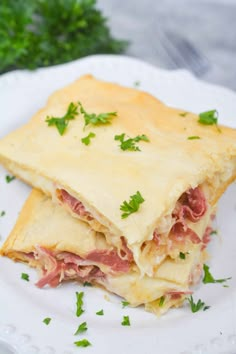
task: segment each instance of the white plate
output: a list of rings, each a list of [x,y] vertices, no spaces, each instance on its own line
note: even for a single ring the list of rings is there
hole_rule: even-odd
[[[187,305],[183,309],[172,310],[160,319],[142,309],[122,309],[119,297],[109,295],[110,302],[106,298],[106,293],[99,289],[80,286],[76,284],[65,284],[56,289],[38,289],[33,285],[37,278],[36,272],[21,264],[15,264],[8,259],[0,258],[0,354],[11,353],[3,343],[9,343],[18,354],[70,354],[80,352],[103,354],[148,354],[152,353],[169,354],[236,354],[236,279],[235,275],[236,257],[235,221],[236,211],[236,186],[232,185],[222,199],[217,216],[217,221],[222,237],[215,237],[210,247],[212,256],[210,263],[212,274],[219,278],[233,276],[228,289],[219,284],[200,285],[194,295],[195,300],[199,298],[212,307],[207,311],[193,314]],[[169,72],[155,68],[138,60],[120,56],[101,55],[90,57],[67,64],[39,70],[34,72],[18,71],[3,75],[0,79],[0,137],[26,122],[36,110],[45,104],[46,99],[50,93],[86,73],[91,73],[100,78],[133,87],[135,81],[140,81],[140,88],[153,94],[168,104],[188,110],[199,112],[214,108],[218,109],[221,123],[236,127],[236,94],[226,89],[202,83],[186,71]],[[6,215],[0,219],[0,232],[3,240],[7,237],[30,190],[27,186],[16,179],[7,185],[5,179],[6,171],[0,169],[0,211],[5,209]],[[85,337],[91,341],[92,347],[81,349],[74,346],[73,342],[80,339],[72,335],[82,321],[87,321],[89,329]],[[85,312],[79,319],[75,315],[75,291],[85,291]],[[122,327],[120,323],[124,315],[130,315],[131,327]],[[30,274],[30,283],[21,279],[22,271]],[[42,321],[46,316],[53,319],[47,327]],[[96,316],[95,312],[104,308],[104,316]]]

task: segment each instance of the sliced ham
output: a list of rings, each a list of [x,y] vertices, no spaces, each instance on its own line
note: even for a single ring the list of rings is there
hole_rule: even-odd
[[[202,244],[203,242],[202,249],[202,250],[205,249],[208,244],[211,240],[211,233],[213,229],[211,228],[213,227],[208,226],[205,231],[204,236],[203,234]]]
[[[88,220],[92,220],[94,219],[91,213],[87,211],[82,203],[77,199],[69,194],[66,190],[62,189],[58,190],[57,191],[58,199],[63,203],[67,205],[72,211],[78,215],[83,218],[85,218]]]
[[[199,244],[201,241],[201,240],[197,234],[191,229],[181,222],[178,222],[174,224],[171,230],[169,238],[172,240],[179,242],[185,242],[186,240],[190,240],[191,242],[195,244]]]
[[[194,292],[190,291],[169,291],[165,294],[168,295],[171,297],[171,300],[175,300],[179,299],[184,295],[190,295]]]
[[[200,220],[202,216],[206,213],[207,209],[207,205],[206,200],[204,194],[200,188],[198,187],[197,187],[193,189],[189,189],[186,193],[183,194],[177,204],[173,214],[177,219],[178,220],[184,223],[187,218],[193,222],[196,222]]]
[[[91,281],[98,278],[105,277],[105,274],[94,263],[105,265],[110,267],[111,272],[128,272],[130,268],[130,261],[121,259],[115,250],[95,250],[89,253],[84,259],[79,256],[69,252],[63,252],[55,255],[50,251],[42,247],[36,247],[35,259],[37,259],[42,266],[42,277],[36,284],[40,289],[46,285],[53,287],[57,287],[62,280],[75,279],[82,281]]]
[[[128,272],[130,268],[130,263],[128,260],[124,260],[120,258],[116,251],[112,250],[95,250],[91,252],[86,256],[86,260],[94,261],[94,262],[103,264],[109,266],[112,271],[117,272]]]

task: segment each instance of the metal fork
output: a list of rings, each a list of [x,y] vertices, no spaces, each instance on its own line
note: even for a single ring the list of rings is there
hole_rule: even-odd
[[[158,38],[160,43],[167,58],[172,68],[185,68],[191,71],[198,76],[203,76],[210,68],[210,63],[207,57],[198,50],[194,46],[190,41],[174,33],[167,30],[160,30]]]

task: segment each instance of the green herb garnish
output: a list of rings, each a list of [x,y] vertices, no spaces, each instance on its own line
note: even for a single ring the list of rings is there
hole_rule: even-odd
[[[76,335],[86,332],[84,331],[87,331],[88,327],[87,329],[87,324],[88,323],[84,322],[80,324],[77,329],[75,333],[73,334]]]
[[[16,177],[14,176],[6,175],[5,178],[6,182],[9,183],[13,181]]]
[[[50,321],[51,323],[51,318],[47,317],[49,318],[45,318],[43,321],[43,323],[46,323],[44,324],[49,325]]]
[[[191,140],[193,140],[202,139],[198,136],[190,136],[186,139]]]
[[[165,296],[161,296],[161,298],[159,300],[159,307],[162,307],[163,305],[165,300]]]
[[[117,112],[99,113],[101,114],[90,113],[92,114],[87,113],[80,102],[79,103],[80,109],[80,113],[83,114],[85,123],[85,127],[90,124],[93,125],[100,125],[109,124],[114,117],[117,116]]]
[[[123,301],[122,302],[121,301],[122,305],[123,308],[127,307],[130,303],[127,301]]]
[[[91,132],[87,135],[87,136],[81,139],[82,143],[86,145],[89,145],[91,141],[90,140],[96,136],[95,133]]]
[[[212,236],[213,235],[217,235],[218,233],[218,231],[216,230],[212,230],[210,234]]]
[[[122,143],[119,145],[122,150],[135,151],[141,151],[139,147],[135,144],[141,141],[149,142],[149,140],[147,136],[143,134],[141,135],[139,135],[134,138],[127,138],[125,141],[125,133],[122,134],[114,136],[114,140],[119,141]]]
[[[63,135],[68,125],[70,120],[74,120],[76,116],[78,113],[77,109],[79,105],[72,102],[68,106],[66,114],[62,117],[53,117],[47,116],[46,120],[45,120],[49,127],[50,126],[56,126],[57,129],[60,135]]]
[[[203,266],[204,274],[203,280],[202,280],[204,284],[211,283],[221,283],[226,282],[226,281],[231,279],[231,277],[222,279],[214,279],[214,278],[210,272],[209,269],[209,265],[208,267],[205,263]]]
[[[24,281],[29,281],[29,275],[26,273],[21,273],[21,279],[26,280]]]
[[[133,87],[139,87],[141,83],[141,82],[137,80],[138,81],[135,81],[133,85],[135,86]]]
[[[93,286],[92,283],[88,282],[84,282],[83,285],[84,286],[92,287]]]
[[[104,312],[102,308],[100,311],[96,312],[96,315],[101,316],[105,315],[104,314]]]
[[[1,36],[0,45],[0,72],[4,72],[16,69],[33,69],[37,67],[49,66],[71,61],[75,59],[93,54],[106,53],[120,53],[124,51],[128,43],[124,41],[114,39],[108,26],[107,19],[96,5],[96,0],[42,0],[38,1],[26,0],[22,1],[10,0],[0,1]]]
[[[121,216],[122,219],[126,218],[133,213],[137,212],[139,210],[140,204],[141,204],[145,201],[140,192],[138,191],[137,190],[136,194],[132,195],[130,198],[129,202],[125,201],[123,203],[120,207],[120,210],[124,212]]]
[[[0,216],[1,217],[5,216],[6,212],[5,211],[1,211]]]
[[[129,316],[123,316],[123,318],[122,323],[121,321],[122,326],[130,326],[130,321]]]
[[[74,344],[78,347],[86,347],[91,346],[91,343],[86,339],[82,339],[82,340],[74,342]]]
[[[217,125],[218,121],[218,114],[217,110],[211,110],[209,111],[203,112],[199,114],[199,118],[198,122],[201,124],[206,125]]]
[[[189,113],[187,112],[182,112],[184,113],[179,113],[180,116],[184,117]]]
[[[196,302],[198,303],[194,303],[194,301],[192,296],[191,294],[190,298],[187,298],[188,301],[190,305],[191,309],[192,312],[195,313],[199,311],[199,310],[203,310],[204,311],[210,308],[210,306],[206,306],[204,302],[203,303],[200,299]]]
[[[180,252],[179,254],[179,258],[183,260],[187,259],[186,258],[186,255],[190,253],[188,252],[184,252],[186,253]]]
[[[84,292],[79,292],[81,293],[76,292],[76,301],[77,299],[76,304],[77,308],[76,309],[76,315],[77,317],[81,316],[84,312],[84,309],[82,308],[83,306],[83,300]]]

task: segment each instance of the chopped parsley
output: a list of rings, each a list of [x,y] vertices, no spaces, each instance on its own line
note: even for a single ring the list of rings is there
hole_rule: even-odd
[[[83,285],[84,286],[92,287],[93,286],[92,283],[88,282],[84,282]]]
[[[165,299],[165,296],[161,296],[159,300],[159,307],[162,307],[164,303]]]
[[[29,275],[26,273],[21,273],[21,279],[26,280],[24,281],[29,281]]]
[[[191,140],[193,140],[202,139],[198,136],[190,136],[186,139]]]
[[[133,87],[139,87],[141,83],[141,82],[137,80],[138,81],[135,81],[133,85],[135,86]]]
[[[125,133],[119,135],[115,135],[114,140],[116,141],[120,141],[121,144],[119,145],[122,150],[127,151],[125,150],[132,151],[141,151],[139,147],[135,144],[141,141],[149,142],[150,141],[147,136],[143,134],[141,135],[139,135],[133,138],[129,138],[129,136],[125,141]]]
[[[186,253],[180,252],[179,254],[179,258],[183,260],[187,259],[186,258],[186,255],[190,253],[188,252],[184,252]]]
[[[86,347],[91,346],[91,343],[86,339],[82,339],[82,340],[74,342],[74,344],[78,347]]]
[[[130,303],[127,301],[123,301],[122,302],[121,301],[122,305],[123,308],[127,307]]]
[[[222,279],[214,279],[214,278],[210,272],[209,269],[209,265],[208,267],[205,263],[203,266],[204,274],[203,280],[202,280],[204,284],[211,283],[221,283],[226,282],[226,281],[231,279],[231,277]]]
[[[84,322],[80,324],[77,329],[75,333],[73,334],[76,335],[86,332],[84,331],[87,331],[88,327],[87,329],[87,324],[88,323]]]
[[[6,182],[9,183],[13,181],[16,177],[14,176],[6,175],[5,178]]]
[[[47,317],[49,318],[45,318],[43,321],[43,323],[46,323],[44,324],[49,325],[50,321],[51,323],[51,318]]]
[[[57,129],[60,135],[63,135],[68,125],[70,120],[74,120],[76,116],[76,115],[78,115],[77,107],[78,109],[78,104],[71,102],[68,107],[67,110],[67,111],[64,116],[60,117],[47,116],[45,122],[48,123],[48,126],[56,126]]]
[[[102,308],[100,311],[96,312],[96,315],[101,316],[105,315],[104,314],[104,312]]]
[[[84,309],[82,308],[83,306],[83,300],[84,292],[79,292],[81,293],[76,292],[76,301],[77,299],[76,304],[77,308],[76,309],[76,316],[79,317],[84,313]]]
[[[206,310],[210,308],[210,306],[206,306],[204,302],[203,303],[200,299],[196,302],[198,303],[194,303],[194,301],[192,295],[191,294],[190,298],[187,298],[188,301],[190,305],[191,309],[192,312],[195,313],[199,311],[200,310],[206,311]]]
[[[91,132],[87,135],[87,136],[81,139],[81,142],[86,145],[89,145],[91,141],[91,138],[93,138],[97,135],[95,133]]]
[[[6,212],[5,211],[1,211],[0,216],[1,217],[5,216]]]
[[[178,114],[183,117],[184,117],[189,113],[187,112],[183,112]]]
[[[101,114],[90,113],[92,114],[87,113],[80,102],[79,103],[80,109],[80,113],[83,114],[85,123],[85,127],[90,124],[93,125],[100,125],[109,124],[114,117],[117,116],[117,112],[99,113]]]
[[[122,323],[121,321],[122,326],[130,326],[130,321],[129,316],[123,316],[123,318]]]
[[[123,203],[120,207],[120,210],[124,212],[121,216],[122,219],[126,218],[133,213],[137,212],[139,210],[140,204],[141,204],[145,201],[140,192],[138,190],[135,195],[130,196],[130,198],[129,202],[125,201]]]
[[[218,114],[217,110],[211,110],[209,111],[203,112],[199,114],[199,118],[198,121],[200,124],[207,125],[217,125],[218,121]]]
[[[218,233],[218,231],[216,230],[212,230],[210,234],[212,236],[213,235],[217,235]]]

